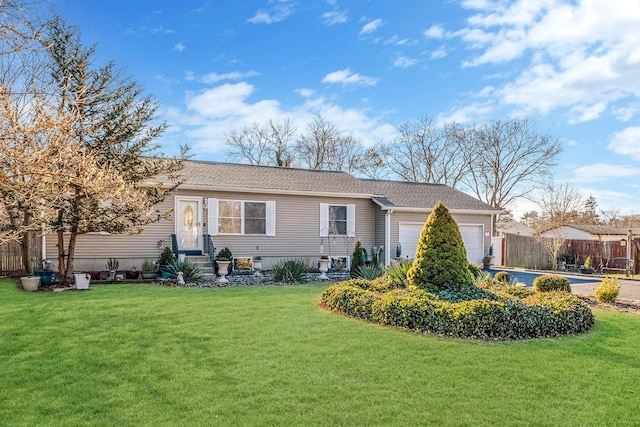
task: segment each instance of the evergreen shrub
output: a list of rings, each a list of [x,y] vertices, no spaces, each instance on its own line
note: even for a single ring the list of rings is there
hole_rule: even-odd
[[[496,273],[494,277],[497,282],[502,283],[508,284],[509,283],[511,279],[509,273],[505,271],[501,271]]]
[[[602,281],[600,285],[595,289],[595,294],[596,300],[600,302],[611,303],[615,302],[619,295],[620,287],[618,283],[618,279],[614,277],[605,277]]]
[[[549,337],[584,332],[594,325],[594,317],[589,307],[577,298],[565,292],[532,293],[521,299],[506,292],[507,297],[502,297],[497,293],[491,298],[469,300],[452,302],[441,299],[438,295],[413,287],[382,292],[374,289],[372,281],[353,280],[329,286],[321,295],[320,306],[345,314],[386,325],[447,336],[498,340]]]
[[[415,259],[407,274],[408,284],[427,290],[457,289],[472,286],[473,282],[473,276],[468,267],[468,262],[466,258],[466,252],[458,226],[451,216],[448,210],[442,203],[438,202],[424,224],[417,246]]]
[[[562,276],[552,275],[543,275],[535,278],[533,282],[533,289],[537,292],[547,292],[560,291],[571,292],[571,288],[568,280]]]

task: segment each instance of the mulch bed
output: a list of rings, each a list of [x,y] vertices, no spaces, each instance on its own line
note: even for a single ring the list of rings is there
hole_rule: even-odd
[[[622,301],[611,303],[606,303],[598,302],[595,297],[589,296],[581,296],[577,295],[577,297],[590,306],[596,308],[608,310],[613,310],[622,312],[626,312],[636,314],[640,314],[640,305],[632,302]]]

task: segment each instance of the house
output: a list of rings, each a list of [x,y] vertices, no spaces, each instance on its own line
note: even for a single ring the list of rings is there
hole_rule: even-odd
[[[640,229],[636,228],[608,226],[604,225],[583,225],[573,224],[571,225],[565,225],[552,230],[547,231],[542,235],[557,236],[562,236],[568,240],[586,240],[609,241],[620,241],[623,239],[627,239],[628,234],[636,235],[640,234]]]
[[[228,246],[237,260],[261,256],[265,267],[277,259],[306,257],[312,260],[324,255],[347,263],[358,239],[369,254],[377,253],[381,262],[388,265],[398,249],[402,258],[413,258],[421,229],[433,206],[441,199],[458,223],[470,262],[480,263],[490,246],[494,218],[500,211],[462,192],[444,185],[361,179],[344,172],[313,170],[200,161],[187,161],[181,175],[187,180],[157,208],[161,211],[173,209],[171,217],[146,226],[140,235],[113,235],[98,233],[77,236],[75,265],[77,270],[101,270],[109,257],[118,257],[122,268],[139,267],[145,257],[157,258],[162,247],[175,242],[182,253],[195,254],[210,252],[211,241],[217,250]],[[56,258],[55,238],[47,238],[45,248],[49,258]]]
[[[520,222],[513,220],[508,221],[496,223],[496,231],[499,236],[503,237],[507,234],[513,234],[525,236],[532,236],[533,232],[531,228],[524,224]]]

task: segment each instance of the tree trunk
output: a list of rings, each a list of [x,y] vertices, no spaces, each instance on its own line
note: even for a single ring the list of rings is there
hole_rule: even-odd
[[[30,255],[31,251],[32,241],[31,243],[32,231],[25,231],[21,233],[21,257],[23,266],[27,275],[32,275],[34,273]],[[24,215],[23,224],[28,227],[31,223],[31,214],[27,212]]]

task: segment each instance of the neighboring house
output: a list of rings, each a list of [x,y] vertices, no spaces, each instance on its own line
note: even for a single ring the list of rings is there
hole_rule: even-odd
[[[496,231],[499,236],[504,237],[505,234],[513,234],[527,236],[532,236],[533,232],[531,228],[515,220],[504,222],[500,222],[496,223]]]
[[[640,229],[636,228],[607,226],[601,225],[566,225],[543,233],[543,236],[547,235],[552,236],[562,236],[568,240],[587,240],[610,241],[619,241],[623,239],[626,239],[629,233],[636,235],[640,233]]]
[[[373,251],[379,252],[381,262],[388,265],[400,246],[402,258],[413,258],[422,226],[437,201],[442,201],[458,223],[470,262],[481,263],[490,246],[494,218],[500,211],[464,193],[444,185],[361,179],[344,172],[309,170],[199,161],[187,161],[181,175],[187,180],[159,206],[159,210],[174,209],[173,215],[169,219],[148,225],[140,235],[113,235],[98,233],[77,236],[75,264],[77,270],[101,270],[109,257],[119,258],[121,268],[139,267],[145,257],[157,258],[163,245],[170,245],[174,234],[180,251],[194,254],[206,251],[209,235],[217,251],[227,246],[236,258],[262,257],[265,266],[278,259],[306,257],[313,260],[323,255],[343,258],[347,263],[358,239],[371,257]],[[46,256],[56,262],[56,239],[49,237],[46,243]]]

